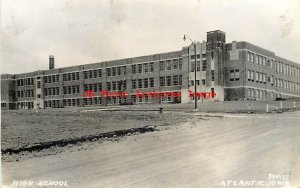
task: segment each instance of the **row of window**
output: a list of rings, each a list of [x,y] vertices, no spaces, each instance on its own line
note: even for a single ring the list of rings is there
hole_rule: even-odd
[[[53,87],[49,88],[44,88],[44,96],[54,96],[59,95],[59,87]]]
[[[30,97],[34,97],[34,90],[23,90],[25,91],[21,90],[23,91],[17,91],[17,97],[19,98]]]
[[[17,102],[17,109],[32,109],[34,107],[34,103],[30,101],[26,101],[28,102]]]
[[[93,69],[95,70],[84,71],[83,73],[84,79],[90,79],[95,78],[102,77],[102,69]]]
[[[267,75],[264,73],[257,72],[250,70],[248,70],[247,75],[248,81],[254,81],[252,82],[256,81],[257,82],[266,84],[266,79]],[[269,77],[271,78],[268,78],[272,85],[273,85],[273,77]]]
[[[71,73],[64,73],[63,76],[63,81],[70,81],[79,80],[79,72],[73,72]]]
[[[169,70],[175,69],[174,70],[178,69],[182,69],[182,60],[180,57],[179,59],[167,60],[165,60],[159,61],[159,67],[160,71]]]
[[[204,85],[206,84],[206,80],[204,79],[201,80],[203,86]],[[194,86],[194,82],[195,82],[194,80],[191,80],[190,83],[191,86]],[[196,82],[197,85],[200,85],[200,80],[196,80]]]
[[[50,83],[59,82],[59,74],[55,75],[51,75],[45,76],[43,77],[44,83]]]
[[[84,91],[89,91],[87,90],[97,92],[102,90],[102,83],[93,83],[91,84],[84,84]]]
[[[63,86],[63,94],[76,94],[80,93],[80,89],[79,85],[73,85],[71,86]]]
[[[80,99],[78,98],[74,99],[63,99],[63,106],[79,106],[80,104]]]
[[[51,107],[52,108],[56,108],[60,107],[59,102],[59,100],[46,100],[48,101],[44,101],[44,107],[46,108]]]
[[[125,66],[117,66],[119,67],[114,67],[106,68],[106,72],[107,76],[115,76],[126,75],[127,73],[127,67]]]
[[[172,77],[173,76],[168,76],[160,77],[160,85],[161,87],[168,86],[173,86],[171,85],[175,86],[182,85],[182,75],[175,75]]]
[[[27,78],[25,79],[18,79],[17,82],[17,86],[32,85],[33,85],[33,78]]]
[[[293,76],[299,78],[300,76],[300,68],[290,65],[284,63],[276,60],[274,64],[274,60],[270,59],[268,61],[268,65],[278,73],[281,74],[285,74],[289,76]],[[257,65],[266,66],[266,60],[267,58],[261,55],[252,53],[253,52],[248,52],[247,55],[247,59],[249,62],[257,64]]]
[[[299,78],[300,76],[300,68],[298,68],[294,66],[289,65],[282,62],[276,61],[275,70],[276,72],[280,74],[284,74],[289,76],[293,76]]]
[[[230,77],[230,81],[238,81],[240,77],[240,73],[239,69],[233,69],[229,70]]]
[[[206,60],[203,60],[202,63],[202,68],[201,70],[201,65],[200,61],[197,61],[197,65],[196,69],[197,73],[199,71],[206,71],[207,67],[207,65]],[[195,71],[195,63],[193,60],[191,63],[191,67],[190,71],[193,72]]]
[[[160,100],[162,102],[180,102],[180,97],[165,96],[161,96],[158,100],[157,98],[152,98],[148,96],[140,97],[136,97],[136,95],[131,95],[131,99],[123,99],[125,98],[115,97],[107,97],[105,98],[106,102],[108,105],[113,104],[120,104],[126,100],[128,103],[128,100],[129,100],[133,103],[145,103],[152,102]],[[80,101],[82,100],[84,106],[93,105],[102,105],[103,101],[102,97],[92,97],[90,98],[83,98],[63,99],[61,104],[65,107],[78,106],[80,106]],[[45,100],[44,103],[44,107],[47,108],[56,108],[60,107],[60,100]]]
[[[300,91],[300,83],[296,83],[294,82],[281,79],[275,78],[275,86],[281,88],[288,90],[295,91]]]
[[[140,73],[144,73],[153,72],[154,70],[154,62],[149,62],[151,63],[136,64],[132,65],[132,74]]]
[[[154,78],[146,78],[142,79],[132,80],[132,89],[135,89],[140,88],[138,89],[145,88],[150,88],[154,87]]]
[[[114,81],[105,83],[107,84],[107,90],[109,91],[113,90],[111,91],[116,91],[116,90],[120,91],[128,89],[127,88],[127,82],[126,80],[123,80],[119,81]]]
[[[247,55],[247,61],[249,61],[249,62],[257,64],[257,65],[266,66],[266,57],[265,57],[261,55],[252,53],[253,52],[248,52]]]
[[[196,59],[200,59],[200,54],[196,54]],[[206,58],[206,54],[202,54],[202,58]],[[190,58],[193,59],[195,58],[195,55],[191,55]]]
[[[265,90],[256,89],[252,88],[248,88],[248,97],[253,99],[257,98],[258,99],[267,99],[267,91]]]

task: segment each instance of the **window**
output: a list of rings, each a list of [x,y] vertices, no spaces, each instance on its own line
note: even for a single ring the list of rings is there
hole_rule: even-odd
[[[154,70],[154,62],[151,62],[149,63],[150,67],[150,72],[153,72]]]
[[[37,81],[37,88],[41,88],[41,82],[39,81]]]
[[[89,70],[89,78],[93,78],[93,71],[91,70]]]
[[[259,73],[257,72],[255,72],[255,78],[256,82],[259,82]]]
[[[74,71],[72,74],[72,80],[76,80],[76,73]]]
[[[79,80],[79,72],[76,72],[76,80]],[[58,80],[58,79],[57,78],[57,80]]]
[[[147,73],[148,71],[148,63],[145,63],[143,64],[144,68],[144,72]]]
[[[178,85],[178,75],[174,75],[173,78],[173,85],[176,85],[174,86]]]
[[[194,86],[194,80],[191,80],[191,86]]]
[[[126,66],[122,66],[124,76],[125,75],[127,74],[127,70]]]
[[[215,77],[214,72],[214,70],[211,70],[211,81],[214,81]]]
[[[199,70],[200,72],[200,61],[197,61],[197,68],[196,66],[198,72]]]
[[[84,71],[84,79],[87,79],[88,78],[88,74],[87,71]],[[64,81],[65,79],[65,73],[64,75]]]
[[[117,67],[117,75],[121,75],[121,67]]]
[[[259,55],[255,54],[255,63],[258,64],[259,63],[258,60],[258,56]]]
[[[235,72],[235,81],[238,81],[240,77],[240,74],[239,69],[236,69]]]
[[[160,77],[160,86],[165,86],[165,77]]]
[[[138,64],[138,73],[142,73],[142,64]]]
[[[93,85],[91,84],[89,84],[89,89],[88,90],[92,91],[93,89]]]
[[[165,62],[163,61],[161,61],[159,62],[160,66],[160,71],[166,70],[165,69]]]
[[[93,70],[93,77],[95,78],[99,77],[97,75],[98,71],[97,70]]]
[[[93,90],[94,92],[98,92],[98,85],[99,84],[95,83],[93,85]]]
[[[206,84],[206,80],[204,79],[202,79],[202,85],[205,85]]]
[[[154,87],[154,78],[149,78],[150,83],[150,87]]]
[[[80,93],[80,89],[79,85],[76,85],[76,93]]]
[[[178,69],[178,59],[175,59],[172,61],[173,65],[173,69]]]
[[[132,80],[132,88],[135,89],[136,89],[136,80]]]
[[[88,85],[86,84],[84,84],[84,92],[88,90]]]
[[[234,70],[230,70],[230,81],[234,81],[235,79],[235,77]]]
[[[56,87],[56,95],[59,95],[59,87]]]
[[[99,91],[102,91],[102,83],[99,83],[98,85]]]
[[[102,69],[98,69],[98,77],[102,77]]]
[[[179,75],[179,85],[182,85],[182,75]]]
[[[138,79],[138,88],[143,88],[142,83],[142,79]]]
[[[111,91],[111,82],[107,82],[107,90],[110,91]]]
[[[121,81],[117,81],[117,87],[119,91],[122,90],[123,83],[122,79]]]
[[[171,60],[167,60],[167,70],[171,70],[172,66]]]
[[[249,69],[247,72],[247,78],[249,82],[251,79],[251,71]]]
[[[179,58],[179,69],[182,69],[182,60],[183,59]]]
[[[206,71],[207,66],[206,61],[207,60],[203,60],[202,65],[202,71]]]
[[[259,75],[259,82],[262,83],[263,81],[263,74],[262,73],[258,73]]]
[[[258,64],[261,65],[262,65],[262,57],[260,56],[258,56]]]
[[[191,62],[191,72],[194,72],[195,68],[195,62],[193,62],[195,61]]]
[[[251,57],[250,52],[248,52],[247,55],[247,61],[251,62],[250,61],[250,55]]]
[[[106,70],[107,72],[107,76],[111,76],[111,68],[107,68]]]
[[[167,76],[166,79],[166,84],[167,86],[171,86],[171,76]]]
[[[148,78],[147,78],[145,79],[144,80],[144,88],[148,88]]]
[[[126,90],[127,88],[127,81],[125,79],[123,82],[123,89]]]
[[[132,74],[136,74],[136,65],[132,65]]]
[[[116,67],[112,67],[112,76],[116,76]]]
[[[117,88],[116,87],[116,82],[114,80],[112,83],[112,89],[114,92]]]

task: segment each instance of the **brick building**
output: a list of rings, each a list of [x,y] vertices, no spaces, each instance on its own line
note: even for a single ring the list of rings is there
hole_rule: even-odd
[[[184,47],[178,51],[124,59],[62,68],[54,68],[54,56],[49,56],[49,70],[42,70],[20,74],[9,74],[1,75],[1,109],[57,108],[61,107],[105,105],[151,103],[185,103],[193,101],[195,97],[191,95],[196,83],[197,91],[209,93],[215,93],[215,97],[199,97],[203,101],[246,100],[274,100],[280,98],[300,97],[300,65],[286,59],[276,56],[275,53],[244,41],[227,43],[224,31],[216,30],[207,33],[207,40],[196,44],[196,55],[194,45]],[[196,71],[196,82],[194,81],[195,69]],[[117,94],[126,93],[126,97]],[[110,95],[103,95],[106,90]],[[150,95],[157,92],[159,95]]]

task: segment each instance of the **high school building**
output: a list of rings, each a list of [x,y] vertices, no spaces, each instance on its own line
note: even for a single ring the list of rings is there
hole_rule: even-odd
[[[1,75],[1,109],[58,108],[62,107],[83,106],[149,103],[187,103],[194,100],[193,92],[196,84],[197,91],[208,94],[213,93],[215,95],[198,95],[199,102],[233,100],[274,100],[280,98],[300,97],[300,65],[296,63],[280,57],[273,52],[244,41],[226,43],[224,31],[216,30],[207,33],[207,40],[185,47],[178,51],[124,59],[62,68],[54,68],[54,56],[49,56],[49,70],[41,70],[19,74],[9,74]],[[196,55],[193,47],[196,46]],[[127,93],[125,97],[121,93]]]

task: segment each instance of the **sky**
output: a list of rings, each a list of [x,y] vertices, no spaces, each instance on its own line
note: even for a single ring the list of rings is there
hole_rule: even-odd
[[[279,56],[300,63],[300,0],[185,0],[90,0],[86,1],[78,0],[2,0],[0,5],[1,11],[0,15],[1,37],[0,46],[1,74],[6,73],[13,74],[48,69],[48,55],[54,55],[56,68],[139,56],[179,50],[184,46],[190,45],[188,41],[183,41],[183,35],[186,34],[196,41],[206,40],[206,32],[219,29],[226,32],[226,42],[237,41],[247,41],[274,52]]]

